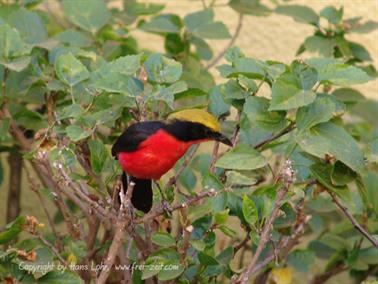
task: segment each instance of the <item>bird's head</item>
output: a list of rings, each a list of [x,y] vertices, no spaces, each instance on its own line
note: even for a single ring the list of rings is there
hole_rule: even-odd
[[[224,135],[220,132],[221,130],[220,125],[218,121],[214,116],[207,112],[203,110],[197,109],[187,109],[179,111],[173,113],[168,116],[168,121],[172,121],[180,123],[187,123],[191,124],[191,131],[194,136],[198,135],[198,140],[213,140],[218,141],[225,144],[229,146],[233,146],[232,142]]]

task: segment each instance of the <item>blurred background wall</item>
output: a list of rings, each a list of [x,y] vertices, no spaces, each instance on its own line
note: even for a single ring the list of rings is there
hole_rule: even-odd
[[[289,17],[279,15],[274,13],[267,17],[245,16],[240,34],[236,41],[235,45],[240,47],[246,56],[264,60],[276,60],[286,62],[290,62],[295,56],[297,50],[306,37],[313,34],[313,28],[307,24],[296,22]],[[362,17],[364,21],[373,20],[378,21],[378,0],[293,0],[286,3],[291,4],[306,5],[318,12],[323,8],[329,5],[333,5],[338,8],[344,6],[344,19],[355,17]],[[176,1],[168,0],[144,0],[145,3],[160,3],[166,6],[164,12],[177,14],[183,17],[188,13],[203,9],[202,1],[198,0],[180,0]],[[378,68],[378,29],[368,34],[353,34],[347,38],[362,43],[368,50],[373,60],[374,67]],[[231,33],[235,31],[238,20],[238,14],[225,4],[229,1],[221,0],[216,0],[215,14],[217,19],[224,22],[229,28]],[[141,32],[132,32],[145,40],[138,42],[142,47],[159,51],[163,51],[163,44],[160,37]],[[366,95],[378,100],[378,80],[375,80],[361,86],[356,87]],[[212,42],[212,47],[215,55],[227,45],[228,40],[218,40]],[[212,68],[212,72],[219,81],[220,79],[215,68]],[[268,6],[272,7],[272,1],[261,1]],[[307,53],[304,57],[310,57],[315,55]]]

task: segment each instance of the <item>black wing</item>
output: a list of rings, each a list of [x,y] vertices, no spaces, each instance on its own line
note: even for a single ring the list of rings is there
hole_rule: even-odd
[[[147,139],[148,137],[156,132],[163,127],[164,123],[157,121],[149,121],[145,122],[139,122],[132,125],[128,127],[118,139],[117,139],[112,148],[112,155],[116,157],[119,152],[130,152],[134,151],[139,147],[140,143]]]

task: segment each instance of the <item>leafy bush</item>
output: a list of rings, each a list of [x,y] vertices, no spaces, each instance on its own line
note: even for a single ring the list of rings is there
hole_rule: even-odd
[[[308,273],[314,264],[324,264],[323,271],[311,276],[311,283],[323,283],[334,275],[346,270],[358,282],[378,275],[378,204],[377,185],[378,139],[375,121],[377,102],[367,99],[351,86],[373,80],[377,75],[368,52],[362,44],[347,40],[347,33],[368,32],[378,27],[376,22],[343,18],[343,8],[326,7],[318,14],[307,6],[279,5],[273,9],[256,1],[231,0],[229,6],[240,14],[238,29],[232,36],[225,24],[214,19],[216,1],[204,1],[204,9],[181,18],[173,14],[165,14],[163,5],[124,1],[123,7],[109,9],[103,0],[64,0],[52,8],[50,1],[28,0],[0,6],[0,76],[2,80],[0,139],[1,151],[18,151],[23,154],[29,187],[39,199],[49,221],[47,229],[34,216],[19,216],[0,233],[0,244],[6,244],[0,252],[0,279],[8,283],[52,283],[113,282],[154,283],[167,281],[171,283],[247,283],[250,278],[257,282],[289,283],[301,272]],[[232,137],[235,147],[223,150],[216,142],[212,151],[197,152],[196,146],[176,165],[174,176],[159,181],[164,193],[154,191],[154,208],[151,213],[130,212],[116,203],[119,187],[120,166],[110,155],[110,147],[126,126],[135,121],[164,119],[171,111],[186,108],[206,108],[222,121],[222,132]],[[315,34],[305,39],[298,52],[320,56],[294,60],[289,64],[246,57],[239,48],[233,46],[245,16],[273,16],[276,14],[286,15],[315,27]],[[130,31],[135,29],[160,36],[164,41],[165,55],[141,49]],[[229,39],[229,48],[215,56],[208,40]],[[215,65],[223,79],[217,84],[209,71]],[[260,96],[262,85],[269,90],[270,97]],[[22,231],[30,233],[28,237],[17,241],[17,237]],[[217,64],[224,54],[227,64]],[[160,205],[163,199],[170,201],[168,207]]]

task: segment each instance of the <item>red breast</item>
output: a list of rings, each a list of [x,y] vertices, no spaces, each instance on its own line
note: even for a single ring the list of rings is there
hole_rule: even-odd
[[[118,158],[121,166],[126,173],[138,178],[158,180],[163,175],[171,169],[177,161],[183,156],[190,146],[198,142],[199,141],[184,142],[178,140],[165,131],[163,130],[158,130],[157,132],[141,143],[136,151],[130,152],[120,152]]]

